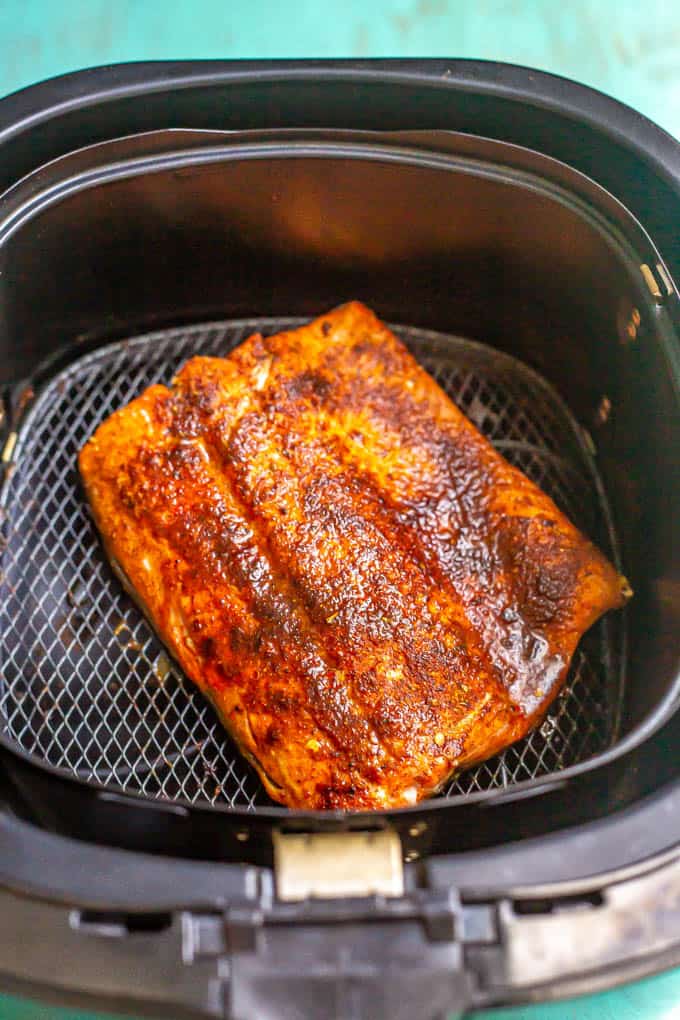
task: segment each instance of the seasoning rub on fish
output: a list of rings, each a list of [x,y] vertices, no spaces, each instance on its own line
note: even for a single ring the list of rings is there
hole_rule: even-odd
[[[170,387],[155,385],[103,422],[78,456],[81,476],[109,557],[174,657],[212,703],[243,754],[253,763],[271,797],[294,808],[373,809],[411,804],[435,792],[454,772],[491,756],[526,734],[541,718],[559,690],[580,637],[604,611],[622,605],[630,591],[615,569],[538,488],[499,455],[372,312],[354,301],[304,327],[270,337],[252,336],[226,358],[196,357],[186,363]]]

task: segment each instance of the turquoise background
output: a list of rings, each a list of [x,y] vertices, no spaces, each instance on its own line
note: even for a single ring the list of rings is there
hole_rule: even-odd
[[[568,76],[600,89],[636,108],[680,139],[680,0],[474,0],[303,0],[286,4],[279,0],[69,0],[0,0],[0,95],[54,75],[89,66],[120,61],[176,58],[434,56],[484,58],[518,63]],[[500,1020],[669,1020],[680,1015],[680,971],[643,981],[609,993],[566,1003],[493,1013]],[[0,997],[0,1020],[83,1020],[87,1015],[8,997]]]
[[[53,75],[95,64],[142,59],[176,58],[354,56],[455,56],[503,60],[552,71],[590,84],[636,107],[670,131],[680,137],[680,4],[675,0],[400,0],[301,0],[287,4],[279,0],[73,0],[0,0],[0,94]]]
[[[680,980],[676,973],[657,976],[610,992],[566,1002],[523,1008],[515,1008],[475,1014],[473,1020],[635,1020],[654,1017],[654,1020],[676,1020],[680,1015],[679,994]],[[79,1011],[59,1009],[7,996],[0,1011],[1,1020],[94,1020],[91,1015]],[[115,1020],[110,1014],[100,1014],[95,1020]],[[306,1020],[316,1020],[311,1016]]]

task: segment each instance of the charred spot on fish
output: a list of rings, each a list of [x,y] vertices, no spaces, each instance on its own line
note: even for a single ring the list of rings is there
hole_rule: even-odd
[[[136,508],[136,501],[130,489],[126,487],[120,489],[120,500],[123,506],[130,511],[134,512]]]
[[[306,370],[293,376],[286,381],[284,386],[286,394],[290,400],[305,399],[314,399],[321,401],[327,397],[332,388],[332,384],[329,379],[320,372],[310,370]]]
[[[328,810],[345,806],[348,798],[354,797],[356,793],[356,786],[348,784],[326,784],[320,783],[316,785],[316,791],[319,802],[319,806],[323,809]]]
[[[216,654],[216,647],[214,638],[207,636],[203,636],[199,642],[199,651],[202,656],[207,659],[213,659]]]
[[[270,692],[268,700],[269,706],[273,711],[277,711],[283,713],[289,712],[295,708],[297,704],[296,699],[292,697],[284,690],[280,688],[275,688]]]
[[[280,743],[282,739],[282,734],[280,729],[276,724],[272,723],[268,727],[265,733],[264,740],[265,744],[271,747]]]
[[[378,785],[383,781],[383,773],[380,768],[370,765],[365,765],[362,769],[362,776],[369,782]]]
[[[253,637],[238,627],[233,627],[229,632],[228,638],[231,651],[236,655],[249,652],[253,646]]]
[[[168,452],[168,461],[171,468],[176,471],[181,471],[186,468],[193,469],[197,468],[204,462],[204,458],[198,446],[194,443],[180,441],[172,448]]]

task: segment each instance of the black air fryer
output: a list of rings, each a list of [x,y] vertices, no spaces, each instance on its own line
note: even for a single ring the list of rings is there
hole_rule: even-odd
[[[484,1006],[541,1000],[597,989],[680,963],[680,588],[678,435],[680,382],[680,146],[644,118],[596,93],[548,75],[500,65],[441,61],[144,64],[92,70],[33,87],[0,102],[0,979],[7,990],[100,1008],[176,1016],[254,1018],[443,1018]],[[75,453],[100,420],[153,381],[166,381],[191,353],[224,353],[255,329],[272,333],[352,298],[364,301],[389,323],[498,449],[537,482],[624,571],[636,593],[625,612],[608,616],[583,639],[564,689],[538,730],[500,756],[458,777],[440,796],[411,808],[371,814],[293,812],[273,805],[202,699],[190,688],[110,573],[78,486]]]

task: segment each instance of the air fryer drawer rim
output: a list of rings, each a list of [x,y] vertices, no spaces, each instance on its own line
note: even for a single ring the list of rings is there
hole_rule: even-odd
[[[221,117],[233,124],[249,91],[259,89],[254,115],[262,117],[262,89],[275,88],[282,98],[276,114],[288,120],[307,105],[300,98],[308,90],[336,88],[341,113],[356,105],[353,116],[363,123],[373,114],[361,100],[368,88],[398,88],[405,118],[414,118],[413,98],[435,95],[443,99],[437,115],[443,126],[461,125],[469,99],[485,97],[515,110],[498,128],[510,140],[524,142],[536,135],[531,125],[542,111],[563,128],[544,140],[552,154],[586,173],[599,162],[591,176],[618,196],[629,194],[627,204],[650,233],[677,279],[680,275],[677,217],[680,199],[680,146],[641,116],[602,95],[554,76],[496,64],[439,60],[405,61],[190,63],[143,64],[91,70],[33,87],[0,102],[0,188],[6,187],[47,159],[118,130],[123,122],[133,130],[179,98],[226,88],[234,101],[221,107]],[[197,898],[212,906],[213,926],[248,938],[248,911],[254,899],[242,892],[271,889],[269,874],[243,864],[196,863],[103,848],[94,830],[81,841],[63,839],[6,814],[0,814],[0,886],[15,889],[12,917],[29,925],[49,903],[62,905],[54,926],[45,927],[42,963],[63,959],[63,946],[72,945],[81,907],[131,904],[135,891],[152,889],[158,910],[183,901],[177,893],[183,875],[201,876]],[[603,888],[611,869],[650,857],[659,867],[680,839],[679,780],[673,780],[621,812],[509,846],[427,858],[406,869],[411,880],[442,894],[437,903],[456,902],[457,886],[474,889],[476,875],[502,876],[497,886],[502,896],[529,882],[601,873]],[[222,1015],[233,1002],[234,985],[227,976],[228,956],[190,968],[178,937],[179,918],[174,916],[170,930],[148,936],[148,977],[143,998],[133,980],[139,961],[135,940],[114,941],[81,933],[73,969],[58,986],[48,975],[62,973],[61,964],[50,971],[32,955],[15,968],[11,948],[12,922],[1,954],[3,981],[28,994],[36,990],[104,1009],[123,1002],[140,1013],[155,1006],[167,1012],[182,1006],[206,1016]],[[677,963],[677,949],[630,958],[614,969],[605,967],[571,985],[560,976],[554,987],[558,994],[607,986]],[[493,986],[493,968],[503,962],[474,945],[466,964]],[[643,194],[636,195],[623,166],[602,153],[615,151],[639,162]],[[574,148],[567,137],[569,124],[582,125],[599,144]],[[69,797],[63,782],[41,774],[47,796],[60,804]],[[474,1003],[509,1003],[511,994],[485,989]],[[548,997],[552,990],[547,985],[517,994],[513,1002]],[[600,781],[625,773],[625,757],[602,770]],[[34,766],[23,761],[12,778],[19,787]],[[551,795],[536,798],[541,811],[551,811]],[[181,812],[167,818],[170,845],[174,822],[182,824]],[[88,110],[77,131],[70,116]],[[654,209],[644,202],[644,194],[654,195]],[[168,983],[165,962],[172,968],[173,981]],[[578,797],[583,788],[575,783],[570,792]],[[90,979],[95,972],[103,979],[98,986]],[[285,84],[297,89],[294,101]],[[341,968],[331,968],[342,983]],[[455,996],[448,1006],[462,1006]]]
[[[128,164],[121,158],[63,182],[58,171],[70,165],[68,158],[50,167],[56,174],[56,180],[45,194],[41,189],[36,193],[30,176],[0,199],[0,213],[6,202],[8,207],[0,224],[0,245],[28,218],[39,215],[46,203],[60,200],[63,195],[128,175],[184,166],[185,158],[192,167],[225,161],[238,161],[284,155],[291,159],[322,155],[381,160],[386,157],[408,165],[436,166],[441,172],[454,171],[480,172],[479,163],[441,154],[434,159],[429,153],[387,146],[325,142],[310,147],[309,142],[293,143],[288,141],[229,145],[212,149],[138,156]],[[546,777],[516,784],[509,791],[497,790],[468,794],[467,804],[504,805],[564,789],[565,784],[577,776],[604,766],[627,753],[651,736],[676,709],[680,698],[680,679],[678,675],[656,707],[619,742],[595,758]],[[640,262],[654,253],[630,250],[629,243],[598,212],[592,225],[618,250],[619,256],[627,264],[645,314],[658,320],[660,313],[639,271]],[[562,188],[552,184],[545,185],[534,175],[492,165],[481,169],[492,176],[534,189],[543,186],[558,200],[574,205],[574,201]],[[286,808],[264,806],[256,810],[261,818],[289,820],[293,818],[321,821],[329,818],[329,813],[309,812],[291,812]],[[422,812],[455,810],[458,805],[434,800],[388,813],[378,812],[368,817],[402,816],[405,820]],[[191,812],[208,810],[238,818],[240,810],[217,804],[209,809],[180,800],[175,804]],[[97,145],[76,154],[79,162],[85,157],[96,164],[99,153]],[[596,212],[579,199],[577,208],[580,215],[591,220]],[[26,758],[33,765],[51,772],[53,767],[27,752]],[[11,754],[17,754],[16,747],[0,733],[0,745]],[[117,139],[124,151],[125,143],[136,145],[137,138]],[[638,236],[639,243],[650,243],[643,230]],[[21,199],[25,190],[30,194],[25,207]],[[122,795],[132,801],[139,799],[132,792]],[[594,195],[607,194],[595,184]],[[44,374],[39,365],[36,372],[37,380]],[[57,355],[48,358],[52,370]],[[98,788],[97,780],[89,780],[94,790]],[[111,143],[103,147],[105,157]],[[636,231],[638,226],[634,220],[631,230]],[[63,776],[62,772],[55,769],[55,775]]]
[[[573,146],[560,130],[532,145],[537,112],[586,125],[605,143],[619,145],[658,176],[667,194],[658,189],[654,199],[659,210],[656,225],[663,235],[662,251],[675,237],[662,210],[680,185],[680,160],[676,141],[646,117],[608,96],[557,75],[490,61],[433,59],[381,60],[325,60],[173,61],[124,64],[78,71],[29,87],[5,98],[0,104],[0,144],[4,155],[0,190],[56,156],[95,141],[152,128],[177,126],[166,114],[178,97],[200,89],[225,90],[236,101],[221,106],[218,121],[212,120],[210,127],[244,127],[238,97],[261,85],[270,91],[291,82],[298,91],[320,86],[336,88],[337,110],[353,109],[356,117],[357,90],[384,83],[402,90],[399,128],[428,126],[464,130],[540,149],[588,173],[614,193],[627,189],[633,201],[627,203],[637,212],[637,190],[628,188],[626,176],[615,162],[588,155],[588,146]],[[466,98],[478,96],[493,103],[511,103],[513,115],[502,119],[477,112],[474,121],[465,118]],[[299,126],[304,117],[293,114],[295,100],[277,93],[277,126]],[[93,117],[81,121],[76,141],[64,129],[52,133],[48,141],[45,128],[88,110]],[[414,96],[439,96],[436,122],[423,123],[422,102],[413,110]],[[118,118],[116,104],[148,96],[150,109],[141,118],[139,106]],[[360,119],[364,127],[373,110],[364,102]],[[386,127],[376,110],[373,128]],[[125,128],[107,128],[104,122],[125,124]],[[200,122],[190,126],[207,127],[205,115]],[[151,108],[156,100],[162,101],[161,109]]]

